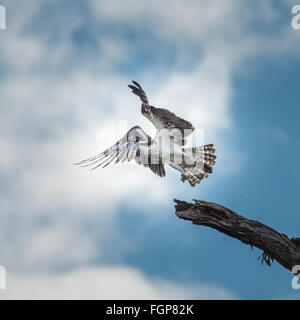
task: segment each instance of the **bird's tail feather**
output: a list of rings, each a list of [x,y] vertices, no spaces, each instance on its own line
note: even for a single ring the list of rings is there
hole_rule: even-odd
[[[191,158],[198,162],[202,161],[208,165],[214,165],[215,163],[216,155],[214,155],[215,151],[214,146],[213,144],[207,144],[207,145],[189,148],[185,148],[183,149],[185,154],[186,154]]]
[[[182,181],[188,180],[191,186],[195,186],[195,185],[200,183],[202,179],[207,178],[209,173],[210,175],[213,171],[212,167],[215,163],[216,157],[214,154],[215,150],[213,144],[208,144],[202,146],[190,148],[185,148],[183,149],[186,156],[190,159],[190,165],[185,164],[184,163],[182,167],[184,171],[182,174]]]

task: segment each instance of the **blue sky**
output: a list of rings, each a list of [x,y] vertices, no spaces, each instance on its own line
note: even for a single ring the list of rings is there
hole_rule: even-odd
[[[165,1],[158,6],[156,0],[70,1],[1,1],[7,12],[7,30],[0,30],[1,157],[0,162],[0,262],[7,270],[7,290],[0,292],[0,298],[106,298],[299,299],[300,293],[291,287],[292,275],[275,262],[270,269],[256,260],[261,252],[215,231],[180,220],[174,214],[173,198],[190,201],[194,198],[217,202],[251,219],[258,220],[290,236],[300,236],[300,221],[298,217],[298,194],[300,187],[297,170],[300,156],[298,120],[300,115],[298,109],[300,31],[291,28],[291,9],[296,1],[230,1],[222,3],[217,1]],[[141,125],[148,133],[153,133],[152,125],[140,114],[140,104],[126,86],[133,79],[139,81],[147,93],[151,104],[167,108],[192,122],[196,128],[204,129],[206,143],[215,143],[218,158],[213,175],[194,189],[181,183],[179,175],[170,169],[163,180],[133,163],[91,172],[73,167],[72,163],[104,149],[125,132],[126,126]]]

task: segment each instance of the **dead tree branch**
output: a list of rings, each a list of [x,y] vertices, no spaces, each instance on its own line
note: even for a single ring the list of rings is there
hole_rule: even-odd
[[[176,204],[175,207],[177,216],[182,219],[192,221],[193,224],[207,226],[217,230],[220,232],[237,239],[248,245],[256,247],[262,250],[284,267],[291,271],[295,265],[300,265],[300,249],[286,236],[265,225],[260,222],[248,219],[238,214],[233,211],[218,204],[204,201],[195,200],[195,204],[188,203],[183,201],[175,200]]]

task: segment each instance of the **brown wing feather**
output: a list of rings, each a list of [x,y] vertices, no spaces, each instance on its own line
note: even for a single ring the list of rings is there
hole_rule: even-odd
[[[132,91],[135,95],[136,95],[141,99],[142,103],[148,106],[149,105],[147,97],[144,91],[138,82],[134,81],[132,81],[135,86],[131,85],[128,85],[128,86]]]
[[[184,130],[184,129],[193,131],[194,129],[192,123],[175,115],[175,114],[166,109],[160,108],[158,108],[151,106],[151,111],[159,123],[165,128],[178,128]]]
[[[175,115],[175,114],[166,109],[161,108],[157,108],[153,106],[150,106],[146,95],[140,84],[136,81],[132,81],[134,85],[128,85],[132,92],[140,98],[142,102],[142,114],[148,118],[154,125],[158,129],[179,129],[177,133],[174,133],[174,143],[181,145],[185,145],[186,141],[185,138],[191,134],[194,129],[192,123]]]

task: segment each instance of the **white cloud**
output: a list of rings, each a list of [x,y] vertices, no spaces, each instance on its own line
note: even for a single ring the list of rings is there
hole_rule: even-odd
[[[142,2],[135,0],[130,0],[126,2],[120,0],[104,1],[91,0],[90,2],[93,6],[93,12],[97,15],[99,19],[120,25],[132,26],[137,30],[148,30],[157,37],[163,38],[164,40],[179,43],[185,43],[188,41],[200,41],[204,39],[214,38],[209,36],[212,34],[217,37],[232,33],[234,30],[235,23],[232,19],[241,14],[247,17],[248,15],[239,1],[228,1],[225,3],[218,1],[210,1],[206,0],[198,1],[191,1],[187,2],[182,0],[168,1],[161,2],[157,0],[146,0]],[[231,27],[229,31],[227,27]]]
[[[7,290],[0,292],[0,299],[141,299],[145,300],[150,299],[234,299],[235,297],[228,291],[216,285],[187,285],[156,279],[148,278],[138,270],[132,268],[122,267],[97,267],[83,268],[68,272],[53,274],[27,275],[19,275],[7,273]]]

